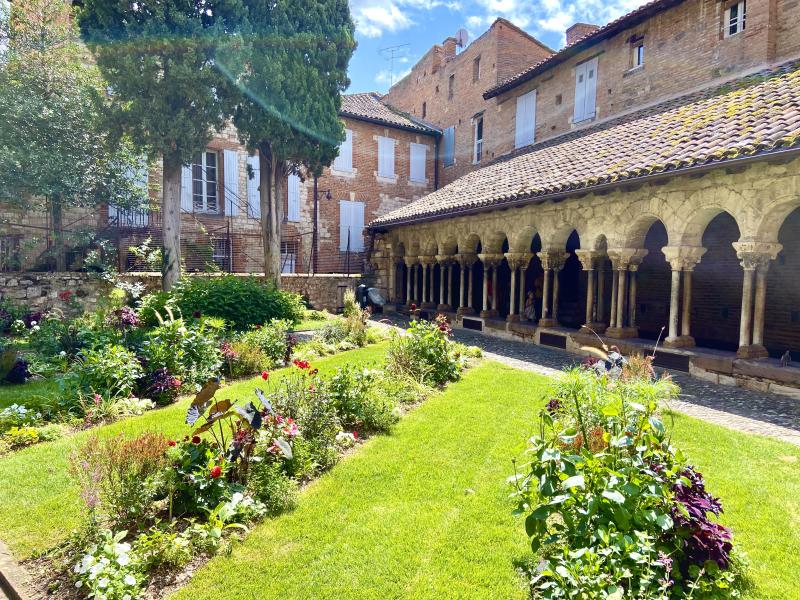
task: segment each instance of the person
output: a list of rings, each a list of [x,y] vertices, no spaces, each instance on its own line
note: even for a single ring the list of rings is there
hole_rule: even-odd
[[[534,281],[534,303],[536,311],[544,317],[543,311],[544,274],[539,274]]]
[[[523,313],[524,317],[529,321],[535,321],[536,317],[536,313],[534,293],[533,291],[529,291],[526,298],[525,305]]]

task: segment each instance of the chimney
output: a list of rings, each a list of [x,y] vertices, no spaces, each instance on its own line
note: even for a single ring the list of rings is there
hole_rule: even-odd
[[[598,25],[583,23],[575,23],[566,30],[566,45],[569,46],[578,40],[591,33],[599,29]]]
[[[457,43],[455,37],[449,37],[444,40],[443,45],[444,50],[443,57],[445,61],[449,60],[455,57],[456,53],[456,45]]]

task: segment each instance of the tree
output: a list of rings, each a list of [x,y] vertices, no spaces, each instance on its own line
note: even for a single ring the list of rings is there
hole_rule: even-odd
[[[286,175],[302,168],[316,175],[336,157],[338,145],[344,140],[344,129],[339,117],[341,93],[348,85],[347,66],[355,48],[354,27],[346,0],[243,0],[247,10],[247,21],[252,34],[247,45],[247,67],[239,80],[243,98],[234,115],[234,122],[241,137],[250,150],[258,150],[260,158],[260,200],[266,276],[278,284],[280,280],[280,248],[283,213],[282,191]]]
[[[111,118],[114,130],[128,135],[153,158],[161,157],[163,165],[162,206],[163,240],[163,288],[168,291],[180,275],[180,202],[182,165],[191,162],[193,156],[202,151],[230,113],[237,90],[215,64],[227,51],[236,56],[244,12],[240,0],[205,0],[199,3],[182,0],[138,0],[134,3],[115,0],[85,0],[78,14],[81,32],[93,54],[102,73],[110,83],[116,103]]]
[[[7,41],[0,65],[0,115],[4,116],[0,130],[0,200],[8,205],[26,210],[49,210],[53,228],[52,251],[56,270],[66,270],[63,215],[67,207],[92,206],[106,201],[128,206],[144,200],[144,194],[137,188],[129,175],[135,163],[130,149],[121,140],[112,138],[104,128],[104,84],[96,68],[86,62],[64,3],[47,0],[26,0],[23,9],[2,17],[2,38]]]

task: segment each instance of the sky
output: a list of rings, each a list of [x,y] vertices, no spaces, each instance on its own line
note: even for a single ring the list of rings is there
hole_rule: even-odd
[[[406,74],[414,63],[432,46],[455,34],[461,28],[467,29],[470,41],[481,35],[497,17],[504,17],[523,29],[553,49],[564,47],[566,29],[575,22],[586,22],[602,25],[642,4],[647,0],[350,0],[351,11],[356,25],[357,48],[350,62],[349,73],[351,83],[347,93],[374,91],[384,92],[390,87],[393,74],[395,82]],[[394,51],[394,70],[389,59],[392,53],[389,49],[398,46]]]

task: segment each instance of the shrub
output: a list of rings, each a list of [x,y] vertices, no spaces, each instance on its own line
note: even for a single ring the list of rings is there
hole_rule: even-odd
[[[702,478],[673,446],[657,413],[658,401],[675,395],[678,389],[666,379],[655,380],[637,362],[636,369],[624,369],[617,380],[602,372],[572,370],[556,384],[555,395],[540,416],[540,430],[529,450],[532,460],[514,480],[519,513],[527,515],[524,526],[541,561],[531,579],[534,596],[547,598],[598,597],[665,598],[723,598],[737,596],[734,585],[738,576],[733,557],[730,531],[709,519],[722,511],[718,500],[706,492]]]
[[[140,324],[147,327],[153,327],[159,324],[160,318],[164,318],[167,314],[165,307],[172,306],[172,293],[165,291],[158,291],[143,296],[139,301],[137,312]]]
[[[297,482],[286,474],[281,465],[277,462],[262,461],[253,464],[248,479],[248,490],[252,493],[254,498],[264,504],[267,514],[276,515],[294,508],[297,503],[298,489]]]
[[[326,388],[332,399],[342,425],[349,428],[363,429],[369,431],[388,431],[399,418],[399,414],[395,411],[396,405],[389,396],[377,393],[377,372],[369,369],[348,365],[338,369],[326,383]]]
[[[286,320],[296,324],[302,316],[303,309],[300,297],[295,294],[277,289],[273,284],[261,282],[254,277],[242,277],[228,275],[216,277],[203,277],[199,276],[183,278],[174,291],[174,302],[185,316],[199,312],[203,314],[222,318],[235,329],[245,330],[255,325],[267,323],[275,319]]]
[[[147,373],[140,379],[139,386],[140,394],[145,397],[152,399],[158,406],[164,406],[172,403],[178,398],[182,384],[181,380],[171,374],[169,370],[165,367],[161,367]]]
[[[71,454],[69,472],[82,488],[81,496],[90,512],[107,517],[118,526],[123,526],[140,524],[152,515],[152,504],[157,491],[163,484],[163,471],[168,463],[167,455],[168,443],[163,434],[145,433],[135,438],[113,437],[102,440],[95,435],[91,436],[83,446]]]
[[[194,436],[191,440],[185,440],[181,442],[168,442],[171,446],[169,457],[173,467],[169,472],[167,483],[171,496],[172,509],[176,515],[203,515],[231,497],[231,490],[225,478],[219,458],[219,449],[207,440]]]
[[[63,383],[78,394],[89,395],[98,394],[105,398],[123,398],[131,395],[137,380],[142,376],[142,369],[134,354],[123,346],[117,345],[112,345],[82,351],[78,360],[65,378]]]
[[[39,423],[42,417],[41,414],[25,406],[17,404],[13,404],[1,410],[0,411],[0,432],[6,431],[12,427],[17,427],[27,425],[33,425]]]
[[[451,331],[444,316],[439,314],[434,322],[419,320],[412,321],[405,335],[395,335],[391,340],[387,356],[387,370],[402,376],[410,376],[419,381],[441,385],[447,382],[457,380],[463,367],[463,359],[458,347],[449,341]]]
[[[193,529],[189,528],[181,532],[177,532],[163,525],[151,529],[139,535],[136,539],[133,546],[133,553],[141,562],[144,570],[157,569],[163,567],[175,568],[183,566],[192,560],[194,556],[193,539]]]
[[[142,345],[141,352],[147,371],[152,373],[160,369],[166,369],[170,375],[177,378],[183,383],[204,383],[210,379],[219,375],[222,363],[218,337],[220,333],[217,323],[204,319],[199,319],[187,325],[182,318],[167,320],[150,331]]]
[[[268,324],[255,326],[250,330],[240,335],[238,341],[258,348],[272,363],[270,368],[289,360],[291,350],[289,337],[290,322],[286,320],[272,320]]]
[[[132,554],[130,544],[123,542],[128,531],[113,532],[109,530],[101,530],[99,542],[88,548],[73,569],[75,584],[86,597],[110,600],[129,600],[139,597],[143,580],[143,568],[136,556]]]
[[[29,367],[28,361],[24,359],[17,359],[10,371],[6,374],[5,381],[12,384],[23,384],[32,376]]]
[[[272,369],[275,364],[273,360],[262,351],[260,347],[256,345],[250,340],[242,340],[233,341],[226,346],[223,343],[222,353],[225,360],[225,364],[227,375],[234,378],[244,377]]]

